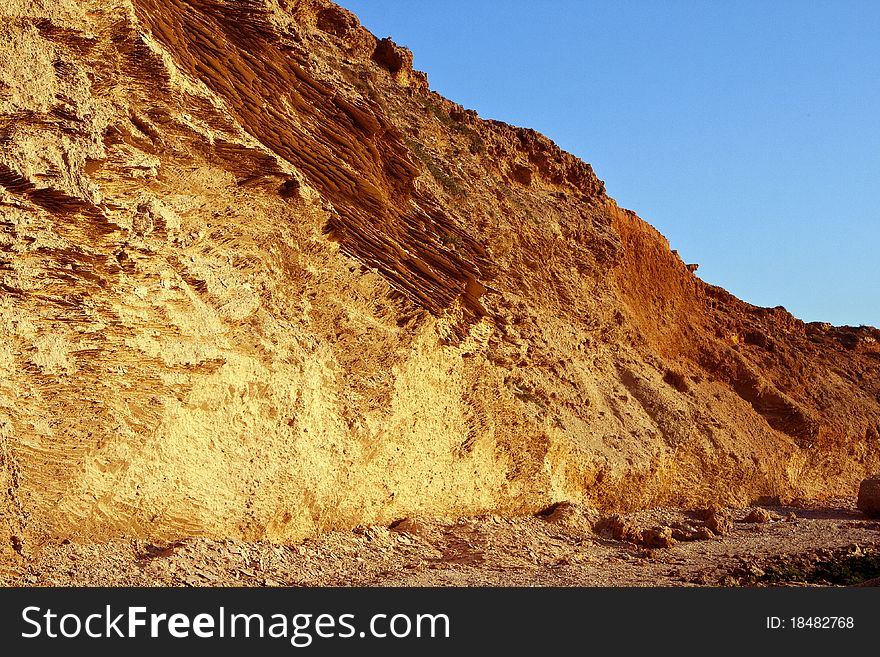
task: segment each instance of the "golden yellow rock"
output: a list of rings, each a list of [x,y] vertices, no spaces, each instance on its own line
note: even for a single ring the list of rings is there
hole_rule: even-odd
[[[0,8],[0,497],[0,556],[13,561],[35,541],[136,537],[161,542],[194,535],[288,542],[328,530],[411,517],[534,513],[559,500],[614,512],[663,504],[744,503],[761,495],[810,498],[847,494],[878,462],[878,331],[804,324],[781,309],[754,308],[692,275],[659,233],[608,197],[591,168],[532,131],[485,120],[430,91],[404,51],[367,33],[352,15],[324,0],[11,2]]]

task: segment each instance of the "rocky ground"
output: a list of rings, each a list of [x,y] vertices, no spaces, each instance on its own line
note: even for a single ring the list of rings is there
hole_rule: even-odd
[[[866,517],[847,500],[823,505],[772,506],[705,510],[658,509],[619,516],[605,516],[565,503],[536,516],[509,518],[491,516],[453,521],[406,519],[391,526],[362,527],[350,532],[334,532],[294,545],[193,538],[160,545],[142,541],[115,541],[90,545],[67,542],[20,546],[22,559],[0,577],[0,584],[10,586],[450,586],[604,586],[620,587],[877,585],[880,581],[880,522]]]

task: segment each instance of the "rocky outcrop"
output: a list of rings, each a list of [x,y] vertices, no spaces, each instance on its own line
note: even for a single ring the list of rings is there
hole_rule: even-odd
[[[429,90],[407,49],[363,30],[355,16],[325,0],[135,0],[41,3],[13,0],[0,9],[0,491],[0,559],[13,559],[39,541],[137,537],[161,542],[194,535],[292,541],[333,528],[471,513],[532,514],[557,504],[551,522],[592,523],[578,508],[614,512],[659,505],[749,504],[764,495],[784,499],[848,495],[880,462],[880,331],[800,322],[782,308],[755,308],[700,280],[648,224],[610,199],[592,168],[534,131],[487,120]],[[699,527],[652,528],[651,546],[724,532],[726,519]]]

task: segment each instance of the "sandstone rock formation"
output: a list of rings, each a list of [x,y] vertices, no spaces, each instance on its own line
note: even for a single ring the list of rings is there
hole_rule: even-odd
[[[167,540],[193,535],[293,541],[325,530],[420,516],[533,513],[561,500],[610,511],[665,505],[745,504],[760,496],[813,499],[853,493],[860,479],[880,465],[880,330],[802,323],[783,309],[752,307],[693,275],[656,230],[608,197],[593,169],[533,131],[483,119],[431,91],[408,51],[363,29],[355,16],[325,0],[7,0],[0,12],[0,558],[14,559],[31,544],[127,537]]]

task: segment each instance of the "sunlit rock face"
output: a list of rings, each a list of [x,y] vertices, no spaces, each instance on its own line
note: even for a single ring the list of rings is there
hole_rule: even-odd
[[[0,12],[0,553],[13,560],[24,546],[50,540],[94,541],[119,536],[165,539],[195,535],[292,541],[323,531],[414,516],[533,512],[565,499],[615,511],[665,504],[747,503],[761,496],[816,498],[853,494],[862,478],[878,469],[880,331],[801,323],[783,309],[754,308],[699,279],[651,226],[610,200],[592,169],[533,131],[486,120],[431,91],[407,50],[368,33],[351,13],[322,0],[101,0],[57,2],[11,1]]]

